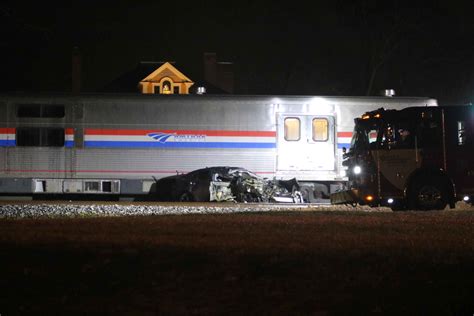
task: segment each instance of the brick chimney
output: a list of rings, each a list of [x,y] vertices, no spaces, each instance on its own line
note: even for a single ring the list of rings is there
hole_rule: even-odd
[[[216,53],[211,53],[208,52],[204,53],[204,79],[211,84],[217,86],[217,60]]]
[[[217,73],[218,87],[225,91],[229,93],[234,93],[234,80],[233,63],[231,62],[218,62],[217,65]]]
[[[72,93],[75,94],[79,94],[81,90],[81,55],[78,47],[74,47],[73,49],[72,56]]]
[[[233,62],[218,62],[217,59],[216,53],[205,52],[204,55],[204,77],[205,81],[229,93],[234,93],[234,81]]]

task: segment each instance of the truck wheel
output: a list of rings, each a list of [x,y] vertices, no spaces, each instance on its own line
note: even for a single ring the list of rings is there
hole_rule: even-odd
[[[433,178],[423,178],[416,180],[409,198],[410,206],[417,210],[442,210],[446,208],[447,202],[447,192],[446,187],[443,182],[441,178]]]

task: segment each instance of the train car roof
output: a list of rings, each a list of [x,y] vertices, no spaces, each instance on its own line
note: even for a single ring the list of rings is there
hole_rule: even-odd
[[[0,99],[29,99],[33,98],[44,99],[52,99],[56,98],[76,100],[85,99],[139,99],[143,100],[168,99],[166,100],[175,99],[232,99],[241,100],[256,99],[260,100],[275,99],[289,100],[292,99],[296,100],[317,98],[331,100],[341,100],[348,99],[361,101],[366,100],[383,100],[387,101],[406,100],[436,100],[430,97],[408,96],[342,96],[320,95],[255,95],[225,94],[221,95],[213,94],[206,94],[200,95],[196,94],[178,95],[145,94],[127,93],[84,93],[76,95],[65,93],[5,93],[0,95]]]

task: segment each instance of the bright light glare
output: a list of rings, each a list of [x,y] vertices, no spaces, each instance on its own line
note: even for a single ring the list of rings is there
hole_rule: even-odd
[[[317,97],[313,97],[310,103],[310,104],[314,106],[317,106],[319,114],[320,113],[332,113],[334,110],[334,105],[330,104],[323,98]]]
[[[387,200],[388,204],[392,204],[394,202],[393,198],[390,198]]]
[[[273,105],[277,105],[281,104],[281,99],[279,98],[273,98],[271,101],[271,102]]]
[[[470,199],[470,197],[468,196],[464,196],[463,199],[463,201],[468,202]]]
[[[360,174],[361,172],[362,171],[360,166],[355,166],[353,169],[354,174]]]

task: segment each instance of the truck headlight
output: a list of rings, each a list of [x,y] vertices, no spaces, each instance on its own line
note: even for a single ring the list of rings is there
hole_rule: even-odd
[[[362,170],[360,166],[355,166],[353,169],[353,173],[357,175],[361,173]]]

